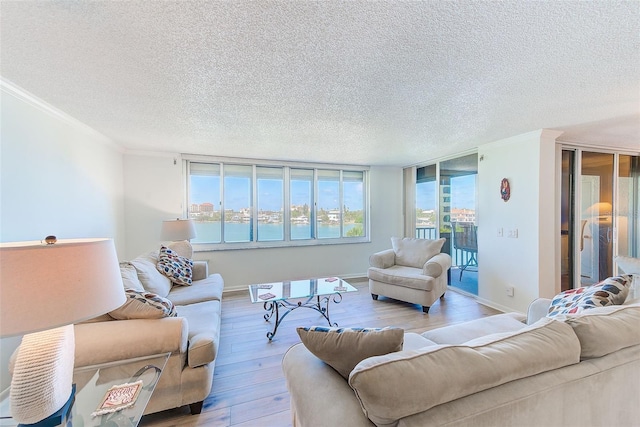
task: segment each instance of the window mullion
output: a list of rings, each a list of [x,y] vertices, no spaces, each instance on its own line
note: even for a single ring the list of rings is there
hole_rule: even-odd
[[[290,192],[291,181],[290,176],[290,167],[287,166],[283,168],[283,211],[282,218],[284,230],[283,231],[284,241],[287,242],[291,241],[291,215]]]
[[[343,170],[340,170],[339,173],[339,198],[338,196],[339,202],[340,228],[340,238],[345,237],[344,232],[344,189]]]
[[[250,236],[250,242],[258,242],[258,237],[257,233],[258,229],[258,206],[257,175],[257,167],[254,163],[252,166],[252,180],[250,188],[251,196],[251,205],[250,210],[251,218],[250,225],[251,223]]]
[[[220,196],[219,205],[220,211],[221,221],[220,228],[221,226],[220,235],[220,239],[221,243],[225,243],[225,202],[224,204],[225,197],[224,174],[224,167],[225,167],[224,163],[220,163],[220,180],[219,178],[220,186]]]

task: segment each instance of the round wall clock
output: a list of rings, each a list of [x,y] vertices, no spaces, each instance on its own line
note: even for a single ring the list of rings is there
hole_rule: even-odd
[[[509,200],[510,196],[510,186],[509,182],[507,178],[503,178],[501,182],[500,190],[501,198],[506,202]]]

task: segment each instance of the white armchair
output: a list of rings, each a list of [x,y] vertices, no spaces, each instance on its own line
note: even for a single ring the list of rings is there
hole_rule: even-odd
[[[426,239],[403,238],[403,239],[392,237],[392,244],[393,248],[373,254],[369,259],[370,266],[368,270],[369,288],[373,299],[377,300],[379,295],[381,295],[399,300],[421,305],[424,313],[428,313],[429,309],[434,302],[443,297],[447,287],[447,273],[451,266],[451,258],[449,254],[439,253],[446,239],[431,240]]]

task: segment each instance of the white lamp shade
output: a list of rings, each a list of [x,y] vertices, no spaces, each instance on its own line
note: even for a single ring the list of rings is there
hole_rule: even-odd
[[[163,221],[161,235],[161,240],[172,241],[188,240],[196,237],[196,231],[194,222],[190,219],[177,219],[171,220]]]
[[[76,239],[72,240],[59,240],[54,245],[37,241],[33,242],[0,243],[0,336],[5,337],[40,331],[86,320],[108,312],[122,305],[126,301],[117,256],[112,239]]]
[[[607,202],[597,202],[588,208],[585,212],[587,216],[595,217],[612,216],[612,205]]]

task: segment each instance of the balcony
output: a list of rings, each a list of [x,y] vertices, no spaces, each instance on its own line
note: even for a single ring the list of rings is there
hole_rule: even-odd
[[[465,269],[461,278],[460,271],[461,267],[468,263],[472,255],[468,252],[455,247],[455,245],[451,239],[451,232],[444,232],[439,235],[447,239],[443,247],[443,252],[448,252],[452,258],[452,266],[449,281],[449,285],[468,293],[478,296],[478,274],[477,267]],[[436,239],[436,231],[435,227],[416,227],[416,238],[431,239]]]

